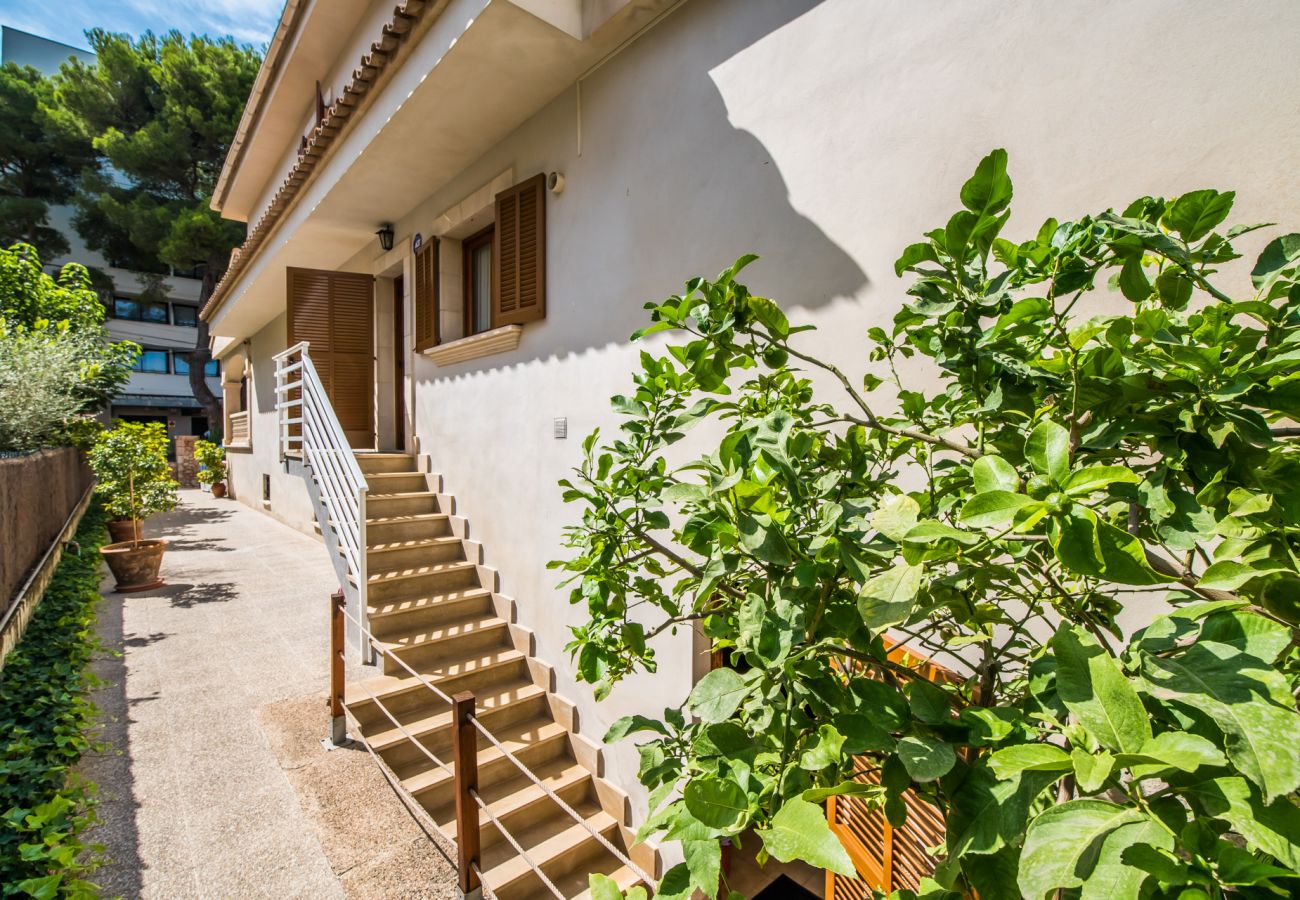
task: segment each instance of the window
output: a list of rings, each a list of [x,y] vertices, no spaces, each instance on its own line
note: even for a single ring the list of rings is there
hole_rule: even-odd
[[[468,336],[492,329],[493,253],[494,225],[463,241],[464,303],[464,335]]]
[[[545,318],[545,174],[539,174],[498,194],[495,203],[495,246],[492,327],[531,322]]]
[[[415,251],[413,304],[415,312],[415,350],[419,352],[439,344],[440,337],[438,324],[439,240],[431,239]]]
[[[134,371],[149,373],[168,374],[168,351],[162,350],[144,349],[140,354],[132,367]]]
[[[172,309],[172,318],[173,324],[180,326],[197,327],[197,307],[177,304],[173,304]]]
[[[176,374],[181,375],[189,373],[189,365],[187,357],[188,351],[174,351],[172,355],[173,359],[173,367],[172,371]],[[205,366],[205,377],[217,377],[219,374],[219,363],[215,360],[209,360]]]
[[[114,301],[113,314],[115,318],[141,321],[162,324],[168,324],[168,303],[160,301],[148,301],[134,298],[116,297]]]

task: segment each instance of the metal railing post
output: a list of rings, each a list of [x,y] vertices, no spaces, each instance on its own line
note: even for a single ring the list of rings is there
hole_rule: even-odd
[[[367,516],[368,485],[363,475],[361,484],[357,492],[357,536],[358,574],[357,591],[359,599],[358,618],[369,627],[368,604],[368,557]],[[368,665],[375,665],[378,661],[373,645],[362,636],[362,661]]]
[[[478,808],[470,792],[478,791],[477,750],[477,736],[471,720],[475,714],[475,695],[471,692],[459,692],[452,697],[452,712],[454,727],[453,755],[455,780],[456,841],[458,857],[458,897],[476,900],[482,896],[482,888],[477,870],[480,853],[480,828]]]
[[[346,722],[344,706],[345,626],[345,605],[346,601],[344,592],[341,588],[331,596],[330,637],[330,690],[329,702],[331,721],[330,742],[335,745],[342,745],[346,740]]]

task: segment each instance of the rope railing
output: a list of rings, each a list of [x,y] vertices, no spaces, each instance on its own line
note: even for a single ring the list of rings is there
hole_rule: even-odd
[[[474,727],[495,747],[570,817],[582,827],[621,863],[627,867],[649,885],[655,881],[603,835],[598,832],[584,817],[546,785],[510,750],[503,745],[477,717],[473,716],[470,720]]]
[[[451,706],[453,762],[450,766],[405,727],[379,697],[360,682],[357,687],[407,740],[414,744],[431,763],[452,778],[455,794],[456,836],[453,840],[435,824],[367,740],[360,741],[380,764],[387,779],[402,796],[407,809],[429,823],[438,834],[456,846],[459,888],[466,897],[485,887],[480,866],[480,813],[486,817],[552,894],[562,900],[564,895],[479,794],[477,770],[478,734],[482,736],[548,798],[623,865],[649,886],[656,881],[543,781],[477,717],[475,696],[469,691],[449,696],[380,642],[361,620],[349,613],[341,590],[334,595],[332,604],[331,709],[335,716],[334,733],[341,736],[345,717],[356,723],[356,734],[361,734],[361,722],[343,705],[343,620],[352,620],[367,643],[380,654],[393,660],[424,687]]]
[[[476,790],[471,790],[467,793],[476,803],[481,811],[487,815],[489,819],[525,862],[552,893],[558,900],[566,900],[563,893],[556,886],[504,825],[492,812]],[[473,864],[477,875],[482,881],[482,873],[478,869],[477,860]]]

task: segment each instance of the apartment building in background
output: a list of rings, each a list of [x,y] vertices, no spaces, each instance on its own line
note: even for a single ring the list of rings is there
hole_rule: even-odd
[[[129,382],[103,415],[107,419],[165,422],[169,437],[206,434],[212,424],[190,388],[186,352],[194,348],[201,286],[201,279],[172,271],[151,291],[151,279],[142,279],[141,273],[128,270],[87,247],[72,225],[73,208],[57,206],[50,211],[50,225],[64,234],[71,248],[67,257],[45,260],[47,271],[57,271],[65,262],[76,262],[101,270],[111,278],[115,289],[103,295],[107,310],[106,326],[115,340],[131,340],[143,348]],[[71,57],[92,64],[95,58],[91,52],[6,26],[0,26],[0,62],[32,67],[49,76]],[[208,366],[208,381],[214,392],[220,395],[218,364],[214,359]]]

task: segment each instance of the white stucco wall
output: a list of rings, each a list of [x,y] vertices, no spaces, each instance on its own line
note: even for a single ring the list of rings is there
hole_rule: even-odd
[[[560,554],[561,529],[581,512],[562,503],[556,483],[579,461],[581,438],[598,425],[608,435],[616,426],[607,397],[627,390],[639,350],[626,337],[644,322],[643,302],[674,293],[691,274],[715,273],[745,251],[764,255],[744,276],[753,291],[779,299],[797,320],[819,326],[806,344],[857,376],[865,369],[864,334],[870,325],[887,325],[905,296],[892,264],[903,247],[949,217],[961,183],[988,149],[1006,146],[1017,193],[1008,235],[1029,235],[1048,214],[1064,217],[1124,204],[1136,196],[1214,187],[1238,190],[1236,220],[1300,223],[1300,186],[1293,177],[1293,148],[1300,144],[1300,70],[1293,63],[1294,35],[1300,34],[1300,5],[1281,0],[1118,2],[1066,5],[838,0],[692,0],[587,78],[581,85],[581,152],[579,156],[577,90],[568,91],[471,167],[395,223],[399,247],[417,230],[429,236],[435,217],[509,167],[520,180],[539,171],[563,171],[567,190],[548,202],[548,317],[526,327],[518,351],[445,368],[419,357],[410,366],[416,434],[502,578],[502,591],[519,600],[521,622],[537,632],[539,655],[558,668],[560,692],[578,702],[584,731],[598,739],[615,717],[679,704],[691,686],[692,644],[687,634],[661,643],[658,675],[631,679],[600,705],[573,679],[563,647],[583,610],[571,607],[545,563]],[[269,410],[270,354],[285,345],[282,318],[253,339],[259,409]],[[273,473],[279,498],[295,496],[275,464],[273,414],[263,412],[254,423],[254,463]],[[609,774],[644,802],[635,787],[636,753],[625,743],[611,752]],[[568,418],[569,440],[551,438],[552,418]],[[245,491],[244,460],[231,459],[237,491]],[[1249,252],[1268,238],[1242,242]],[[339,267],[365,269],[366,258]]]

